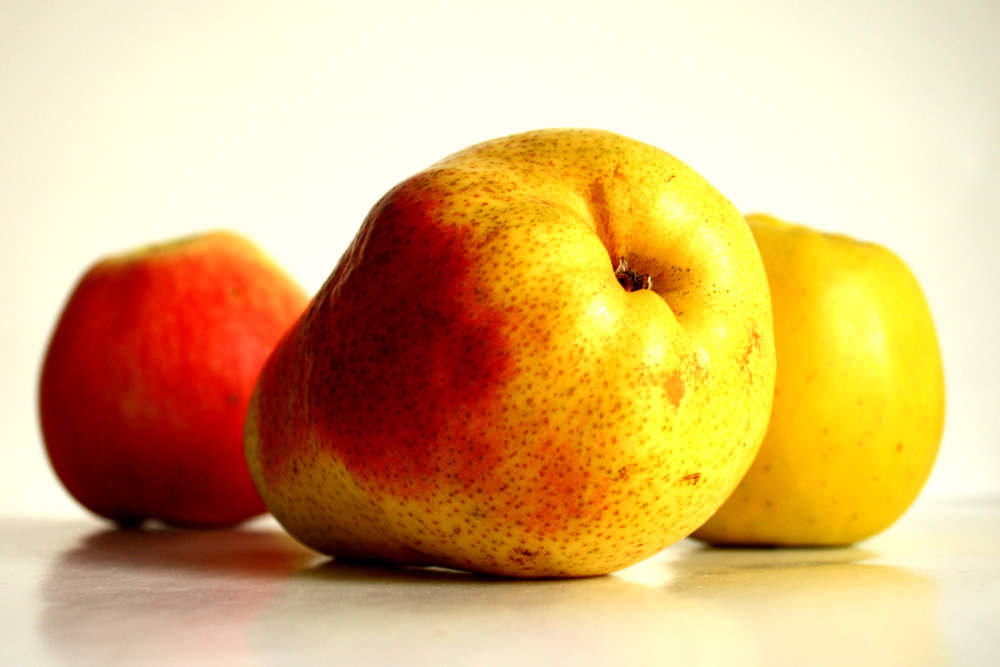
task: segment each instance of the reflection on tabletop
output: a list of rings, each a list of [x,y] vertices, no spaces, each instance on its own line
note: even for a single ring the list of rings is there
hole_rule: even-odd
[[[237,530],[199,531],[93,531],[53,561],[44,582],[40,633],[59,655],[96,664],[163,653],[178,661],[219,657],[241,662],[305,656],[315,659],[386,654],[402,657],[417,650],[425,661],[499,662],[525,651],[537,662],[613,662],[621,665],[657,662],[665,656],[694,663],[739,661],[743,664],[824,663],[822,656],[841,655],[847,641],[855,653],[909,665],[942,664],[948,660],[939,621],[940,595],[936,582],[910,570],[874,562],[880,553],[864,548],[768,550],[717,549],[687,539],[654,558],[614,575],[578,580],[517,581],[493,578],[436,568],[406,568],[329,560],[304,548],[274,526],[267,525]]]

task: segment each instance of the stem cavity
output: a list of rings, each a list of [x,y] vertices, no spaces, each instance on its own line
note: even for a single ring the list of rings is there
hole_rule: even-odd
[[[615,271],[615,276],[618,281],[626,291],[631,292],[637,291],[643,289],[652,289],[652,279],[650,275],[646,274],[639,274],[634,270],[629,268],[626,259],[622,257]]]

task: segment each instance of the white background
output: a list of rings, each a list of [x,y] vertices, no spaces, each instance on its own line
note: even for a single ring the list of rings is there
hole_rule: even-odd
[[[0,514],[80,514],[48,468],[37,422],[37,377],[48,338],[72,285],[93,259],[111,252],[216,227],[235,228],[261,244],[312,293],[322,284],[374,201],[396,182],[460,147],[504,134],[554,125],[610,129],[656,145],[690,163],[746,213],[754,210],[887,244],[911,266],[923,285],[939,328],[948,385],[947,432],[926,495],[982,494],[1000,491],[1000,356],[997,352],[1000,230],[1000,4],[993,0],[681,2],[664,1],[346,2],[44,2],[0,0]]]

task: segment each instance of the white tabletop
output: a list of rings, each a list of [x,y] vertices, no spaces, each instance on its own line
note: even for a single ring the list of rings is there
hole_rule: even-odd
[[[615,575],[582,580],[507,581],[440,570],[400,569],[331,562],[297,545],[268,517],[237,530],[198,532],[159,530],[122,533],[94,519],[0,518],[0,664],[188,665],[355,664],[406,665],[812,665],[999,665],[1000,654],[1000,499],[920,502],[893,528],[854,548],[810,550],[716,550],[687,539],[647,561]]]

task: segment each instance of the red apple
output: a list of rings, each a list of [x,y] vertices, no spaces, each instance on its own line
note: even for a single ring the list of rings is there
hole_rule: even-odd
[[[243,454],[242,426],[252,388],[263,363],[278,340],[304,309],[308,298],[299,286],[253,243],[231,232],[214,232],[148,247],[99,261],[84,274],[66,305],[49,344],[40,379],[40,418],[47,452],[56,474],[73,497],[92,512],[127,526],[152,518],[176,526],[223,526],[237,523],[266,511],[249,475]]]

